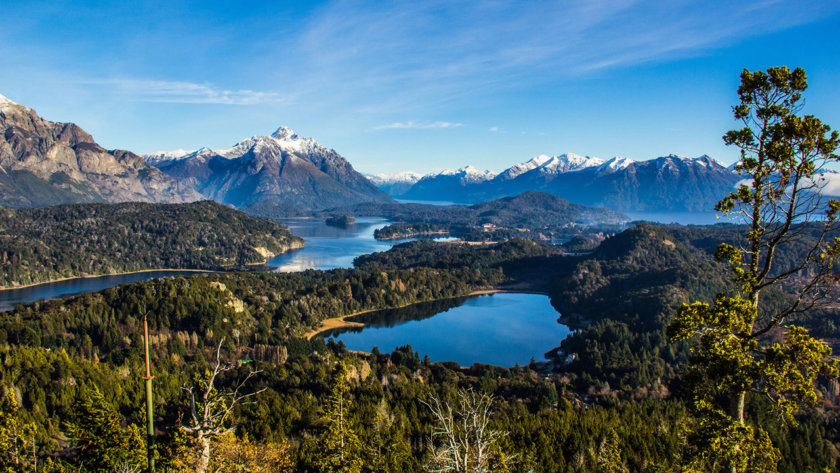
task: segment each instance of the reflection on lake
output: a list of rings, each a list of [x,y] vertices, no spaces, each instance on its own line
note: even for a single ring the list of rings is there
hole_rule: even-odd
[[[41,284],[34,286],[0,291],[0,311],[9,311],[17,304],[69,296],[81,293],[100,290],[126,283],[138,282],[166,276],[192,275],[197,273],[193,271],[183,271],[174,270],[170,271],[155,271],[85,278],[76,278],[67,280]]]
[[[379,311],[361,315],[348,320],[365,323],[367,327],[335,330],[321,334],[326,338],[333,337],[337,341],[343,341],[349,349],[368,352],[377,346],[382,353],[389,353],[399,346],[410,345],[422,356],[428,354],[432,361],[454,361],[463,366],[469,366],[476,362],[508,367],[527,364],[532,357],[538,361],[543,360],[545,353],[558,346],[569,333],[569,329],[556,321],[559,316],[545,295],[516,293],[499,293],[495,294],[416,304],[405,308]]]
[[[304,219],[283,219],[282,222],[286,224],[294,235],[302,237],[305,241],[304,248],[283,254],[268,260],[267,265],[274,267],[276,271],[285,272],[301,271],[307,269],[327,270],[337,268],[348,268],[353,266],[353,260],[358,256],[375,252],[386,251],[395,245],[409,240],[376,241],[374,237],[374,231],[388,225],[388,220],[380,218],[357,218],[354,224],[345,229],[326,225],[322,218],[306,218]]]
[[[373,218],[358,218],[355,224],[346,229],[328,226],[323,218],[289,219],[283,220],[294,234],[305,239],[305,248],[289,252],[271,259],[266,263],[279,271],[288,272],[310,269],[330,269],[342,267],[352,267],[353,259],[360,255],[380,251],[385,251],[397,244],[408,240],[376,241],[373,236],[374,231],[388,224],[387,219]],[[195,274],[194,272],[173,270],[174,271],[156,271],[89,278],[78,278],[33,286],[25,288],[5,290],[0,291],[0,311],[10,310],[17,304],[62,297],[109,288],[122,284],[149,280],[157,277]]]

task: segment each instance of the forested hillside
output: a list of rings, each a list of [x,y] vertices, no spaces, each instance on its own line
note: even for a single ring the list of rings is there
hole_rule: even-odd
[[[689,234],[653,226],[638,226],[608,239],[590,254],[567,255],[562,248],[522,239],[494,245],[475,246],[419,241],[399,245],[387,252],[357,258],[358,269],[292,273],[224,273],[160,279],[54,301],[23,305],[0,317],[0,382],[21,405],[15,425],[34,425],[34,437],[21,436],[21,446],[33,441],[43,466],[108,472],[104,465],[93,467],[88,456],[72,454],[85,437],[78,435],[78,426],[97,427],[91,418],[103,409],[118,425],[139,425],[138,409],[142,402],[142,313],[149,315],[155,382],[158,469],[185,472],[196,439],[179,427],[189,425],[189,402],[182,387],[195,386],[212,366],[220,340],[222,358],[234,368],[216,381],[219,392],[229,392],[253,370],[261,371],[242,388],[249,392],[265,390],[234,410],[229,422],[236,434],[214,440],[210,466],[221,471],[240,471],[230,465],[247,463],[249,471],[319,472],[337,450],[362,471],[419,472],[427,469],[429,436],[437,421],[424,403],[435,397],[453,401],[460,387],[496,396],[489,428],[508,433],[496,445],[492,460],[501,472],[604,472],[604,451],[631,471],[672,471],[676,469],[682,430],[689,409],[678,377],[688,346],[668,343],[663,329],[678,304],[693,298],[711,298],[723,282],[721,267],[689,241],[703,241],[699,227]],[[502,368],[477,365],[463,370],[451,363],[431,363],[407,346],[388,354],[353,355],[340,344],[302,336],[325,319],[366,310],[466,295],[472,290],[513,285],[549,292],[564,321],[579,329],[559,344],[554,366]],[[780,471],[791,472],[835,466],[838,456],[832,444],[840,438],[833,410],[798,417],[798,427],[783,427],[758,398],[750,402],[748,415],[766,425],[773,442],[786,452]],[[339,394],[348,404],[342,433],[358,440],[339,450],[332,404]],[[110,448],[143,462],[142,439],[136,445]],[[828,384],[822,388],[826,401],[838,400]]]
[[[61,278],[115,273],[162,268],[229,270],[262,263],[269,257],[303,246],[303,241],[278,224],[251,216],[214,202],[205,201],[187,204],[151,204],[141,203],[105,204],[79,204],[33,209],[0,209],[3,214],[0,224],[0,288],[44,282]]]

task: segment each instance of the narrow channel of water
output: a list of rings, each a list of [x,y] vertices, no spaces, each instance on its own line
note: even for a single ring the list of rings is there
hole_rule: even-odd
[[[16,304],[27,303],[36,301],[70,296],[82,293],[106,289],[122,284],[151,280],[159,277],[198,274],[194,271],[186,271],[173,270],[169,271],[153,271],[85,278],[76,278],[15,289],[0,290],[0,311],[7,311],[13,309]]]
[[[382,353],[389,353],[400,346],[409,345],[422,356],[428,355],[431,361],[454,361],[463,366],[469,366],[476,362],[506,367],[528,364],[532,358],[537,361],[545,361],[545,353],[560,345],[571,330],[557,322],[559,314],[550,304],[548,296],[537,294],[511,293],[499,293],[450,300],[416,304],[405,308],[379,311],[358,316],[349,320],[365,323],[366,327],[334,330],[323,334],[325,338],[331,337],[344,343],[349,349],[369,352],[376,346]]]

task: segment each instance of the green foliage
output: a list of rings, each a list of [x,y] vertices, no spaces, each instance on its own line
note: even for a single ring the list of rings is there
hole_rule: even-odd
[[[378,216],[401,222],[381,229],[374,234],[377,239],[393,239],[441,234],[447,234],[472,241],[497,241],[524,237],[553,240],[564,240],[583,233],[596,233],[600,231],[617,231],[629,219],[621,213],[610,210],[583,206],[546,193],[529,191],[514,197],[507,197],[470,206],[453,205],[441,206],[418,204],[362,204],[337,210],[360,216]]]
[[[187,204],[156,204],[134,203],[112,204],[75,204],[46,208],[18,209],[8,218],[0,219],[0,287],[43,282],[60,278],[164,268],[223,270],[241,268],[264,262],[267,254],[278,254],[296,246],[302,246],[302,241],[276,223],[256,218],[214,202],[206,201]]]
[[[36,459],[36,426],[32,423],[23,420],[14,391],[9,389],[0,401],[0,472],[6,473],[34,471]]]
[[[327,401],[327,406],[323,418],[326,424],[324,433],[320,437],[318,441],[320,452],[315,467],[319,473],[357,473],[361,470],[363,463],[361,455],[362,451],[362,444],[351,423],[350,410],[353,406],[349,396],[350,389],[347,379],[348,372],[344,361],[339,361],[332,372],[333,386]]]
[[[76,406],[73,420],[67,423],[66,428],[67,437],[76,449],[76,454],[69,460],[75,465],[87,472],[112,472],[124,467],[130,469],[145,465],[145,440],[140,428],[132,424],[123,427],[124,420],[105,399],[99,388],[94,385],[84,391]]]
[[[696,424],[689,430],[687,456],[688,471],[776,471],[781,456],[763,426],[745,417],[747,396],[761,395],[772,400],[777,411],[788,424],[795,424],[794,415],[800,407],[814,406],[818,399],[816,384],[817,376],[838,377],[837,363],[830,358],[831,350],[825,343],[810,336],[805,328],[791,324],[797,315],[813,306],[837,280],[831,272],[839,252],[838,241],[826,238],[834,229],[838,204],[830,200],[827,206],[821,201],[817,174],[828,163],[837,160],[838,134],[812,116],[799,117],[801,92],[808,88],[804,70],[781,67],[755,72],[744,70],[738,92],[741,102],[732,110],[745,127],[727,132],[724,143],[741,148],[741,161],[736,169],[750,181],[719,202],[716,209],[726,214],[736,212],[748,222],[740,244],[720,243],[714,257],[730,267],[732,287],[728,294],[720,293],[712,305],[701,302],[682,305],[667,330],[673,341],[694,341],[690,359],[692,368],[688,375],[694,397]],[[766,303],[763,292],[784,287],[792,296],[778,305]],[[774,268],[777,253],[804,246],[797,259],[786,261],[782,270]],[[827,207],[825,222],[811,226],[808,222]],[[775,343],[768,338],[771,332],[785,336]]]
[[[600,448],[598,461],[601,473],[630,473],[621,458],[621,454],[618,436],[615,431],[610,431],[609,435],[604,440]]]
[[[686,457],[688,461],[683,467],[683,471],[687,473],[711,472],[712,473],[733,471],[751,473],[777,472],[781,457],[780,452],[772,443],[766,431],[748,424],[738,421],[725,412],[715,407],[711,403],[699,400],[694,407],[693,413],[696,419],[688,432]]]

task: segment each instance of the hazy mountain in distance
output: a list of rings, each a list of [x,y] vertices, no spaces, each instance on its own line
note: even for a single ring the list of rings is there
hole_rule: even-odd
[[[365,174],[365,177],[376,186],[390,195],[399,195],[405,193],[409,189],[424,176],[418,173],[407,171],[391,174]]]
[[[688,158],[671,155],[645,161],[635,161],[627,158],[617,157],[608,160],[568,153],[557,156],[540,155],[526,162],[514,165],[489,179],[458,180],[442,174],[426,176],[404,193],[396,196],[404,199],[450,201],[464,203],[482,202],[534,190],[548,193],[583,205],[603,207],[632,212],[680,211],[711,211],[716,203],[729,192],[740,179],[737,173],[705,155],[698,158]]]
[[[73,123],[58,123],[44,120],[33,110],[10,100],[0,94],[0,206],[17,208],[26,207],[40,207],[67,203],[136,201],[169,203],[195,201],[202,197],[189,186],[181,184],[129,151],[104,149],[85,131]]]

